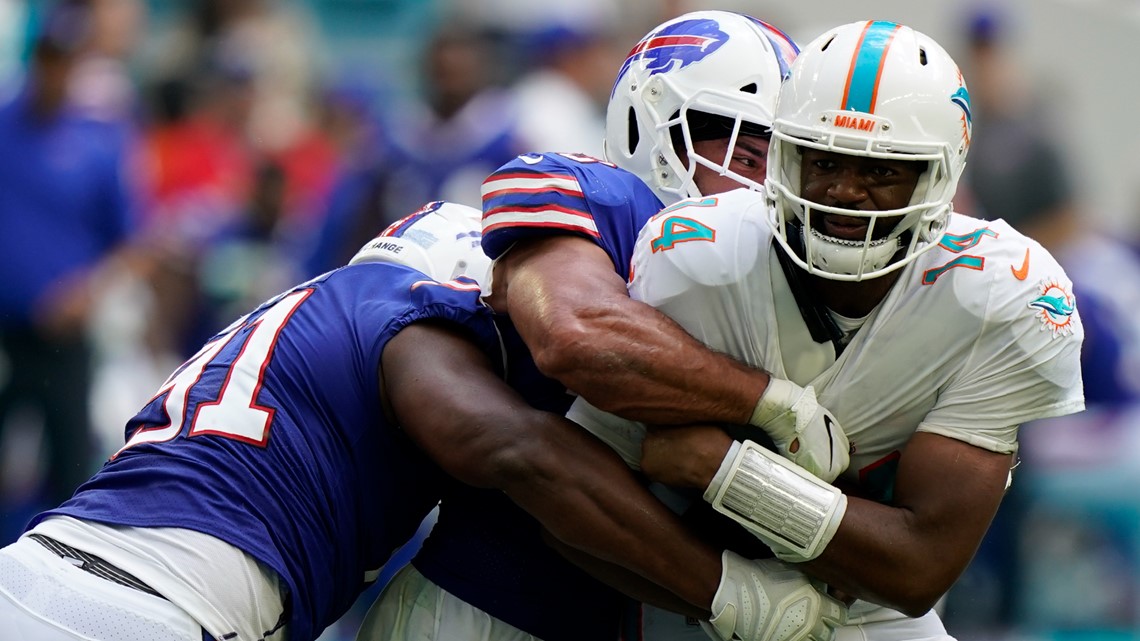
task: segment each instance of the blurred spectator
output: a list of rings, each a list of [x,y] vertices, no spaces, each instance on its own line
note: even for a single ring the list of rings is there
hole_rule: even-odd
[[[388,189],[392,163],[392,154],[387,132],[374,108],[374,95],[368,88],[370,84],[362,74],[351,74],[334,84],[326,91],[323,105],[323,128],[338,151],[336,173],[324,204],[325,209],[320,228],[310,235],[310,243],[305,252],[304,274],[313,276],[345,264],[366,241],[374,236],[386,226],[385,195]]]
[[[111,273],[127,263],[135,207],[129,185],[126,140],[118,129],[80,114],[67,100],[71,73],[92,33],[90,8],[86,2],[67,0],[48,9],[37,31],[24,84],[14,99],[0,107],[0,225],[5,230],[0,239],[0,342],[5,374],[0,385],[0,433],[11,426],[14,417],[33,417],[42,425],[47,451],[44,479],[47,502],[63,501],[92,472],[100,455],[93,453],[88,404],[92,362],[87,331],[90,314]],[[24,525],[8,521],[6,536],[16,534],[10,528]]]
[[[300,270],[295,239],[289,235],[286,223],[286,177],[282,167],[272,162],[263,162],[256,172],[250,197],[240,217],[222,230],[202,251],[198,261],[198,281],[202,303],[201,326],[197,337],[202,343],[250,309],[300,281]]]
[[[996,4],[971,14],[966,31],[969,48],[965,71],[971,93],[974,121],[974,136],[964,178],[974,197],[977,215],[987,218],[1002,218],[1049,249],[1070,275],[1086,332],[1082,356],[1086,401],[1091,406],[1140,401],[1140,318],[1134,312],[1140,301],[1140,289],[1118,285],[1140,275],[1140,260],[1135,243],[1109,234],[1081,209],[1070,167],[1065,164],[1066,152],[1058,143],[1048,113],[1040,113],[1027,75],[1013,59],[1008,48],[1010,23]]]
[[[87,0],[92,10],[92,26],[91,43],[73,71],[70,86],[71,101],[92,118],[132,125],[137,115],[137,90],[129,70],[129,62],[146,20],[146,6],[142,0]]]
[[[399,188],[388,190],[381,223],[389,222],[415,210],[427,201],[446,200],[477,207],[481,205],[480,188],[483,179],[492,171],[524,150],[516,131],[516,108],[509,93],[498,85],[497,71],[500,64],[486,35],[455,23],[440,26],[427,42],[421,58],[423,67],[421,100],[412,101],[393,115],[390,127],[394,152],[391,182]],[[372,226],[378,232],[385,225]]]
[[[1053,114],[1042,111],[1034,96],[1028,75],[1013,58],[1008,47],[1009,29],[1008,18],[994,5],[977,11],[969,17],[966,32],[968,49],[963,65],[970,93],[974,126],[969,160],[964,176],[982,216],[1003,219],[1051,249],[1059,245],[1068,230],[1049,222],[1072,216],[1076,203],[1073,181],[1049,121]]]
[[[234,116],[240,107],[240,117],[228,121],[224,134],[231,148],[243,147],[259,157],[271,157],[286,170],[289,214],[300,218],[299,224],[314,225],[330,183],[333,149],[321,135],[315,119],[320,107],[313,104],[319,84],[318,73],[325,50],[302,3],[289,3],[272,0],[199,0],[176,5],[180,10],[159,37],[151,38],[150,54],[140,61],[141,74],[158,85],[176,81],[194,89],[195,99],[200,106],[228,99]],[[236,202],[244,202],[254,169],[254,163],[232,174],[242,187]],[[202,84],[204,70],[209,72],[209,81]]]
[[[251,93],[247,69],[218,64],[205,66],[195,75],[167,79],[155,86],[152,93],[151,118],[145,136],[145,160],[154,202],[146,217],[150,235],[161,236],[167,241],[195,247],[234,219],[249,190],[254,154],[244,134],[250,111]]]
[[[1042,110],[1029,75],[1014,59],[1010,47],[1012,25],[999,4],[990,4],[968,15],[965,32],[968,51],[962,59],[970,94],[974,124],[970,155],[963,179],[973,199],[954,202],[965,212],[985,218],[1002,218],[1046,247],[1064,267],[1071,279],[1085,331],[1081,357],[1086,404],[1091,411],[1124,407],[1140,401],[1140,317],[1134,313],[1140,302],[1140,289],[1131,284],[1140,279],[1140,256],[1135,245],[1106,233],[1082,208],[1065,148],[1049,113]],[[1040,561],[1026,556],[1026,540],[1039,537],[1030,518],[1035,497],[1042,492],[1041,479],[1058,475],[1058,468],[1032,458],[1041,425],[1024,429],[1022,465],[976,558],[948,597],[947,626],[961,636],[979,635],[981,629],[1010,628],[1031,623],[1024,615],[1038,599]],[[1080,425],[1082,416],[1061,424]],[[1094,562],[1091,554],[1074,562]],[[1085,523],[1093,530],[1104,523]]]
[[[434,200],[447,200],[477,207],[481,206],[480,185],[487,175],[525,149],[517,131],[517,107],[511,94],[498,85],[498,58],[487,33],[450,23],[440,26],[422,52],[423,75],[421,95],[384,114],[378,125],[361,96],[335,92],[334,99],[348,101],[336,107],[340,116],[351,122],[348,154],[329,197],[322,227],[315,235],[314,244],[306,261],[306,270],[311,276],[343,264],[366,242],[391,223]]]
[[[532,63],[513,84],[519,112],[518,131],[529,151],[554,151],[583,153],[599,158],[603,156],[604,118],[613,78],[624,57],[616,32],[620,23],[618,5],[610,0],[563,0],[541,4],[543,11],[536,15],[516,17],[512,25],[518,43],[520,58]]]
[[[316,84],[316,75],[322,48],[296,3],[279,2],[274,0],[197,0],[192,3],[179,3],[185,13],[158,41],[158,47],[150,60],[145,61],[148,76],[166,78],[187,76],[207,62],[225,61],[231,64],[239,64],[247,69],[250,83],[250,113],[245,133],[260,149],[277,150],[289,147],[302,132],[309,118],[308,101]]]

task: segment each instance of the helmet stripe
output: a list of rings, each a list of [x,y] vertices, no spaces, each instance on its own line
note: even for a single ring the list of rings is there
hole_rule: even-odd
[[[433,201],[423,206],[422,208],[390,224],[378,237],[402,237],[405,231],[425,216],[439,209],[444,205],[444,201]]]
[[[758,24],[764,32],[765,36],[773,46],[780,68],[782,77],[787,76],[791,64],[800,52],[798,45],[785,33],[776,27],[764,21],[754,17],[740,14]]]
[[[896,23],[881,21],[869,21],[864,28],[853,55],[841,108],[866,113],[874,113],[879,83],[888,48],[900,26]]]

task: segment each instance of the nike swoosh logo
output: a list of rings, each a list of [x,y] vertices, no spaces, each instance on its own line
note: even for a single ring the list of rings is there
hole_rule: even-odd
[[[543,155],[539,154],[528,154],[526,155],[520,155],[519,158],[524,162],[531,165],[537,164],[543,160]]]
[[[1013,275],[1016,279],[1024,281],[1028,276],[1030,255],[1030,251],[1028,248],[1026,251],[1024,260],[1020,268],[1014,268],[1011,264],[1010,268]]]
[[[834,440],[832,428],[833,422],[831,416],[825,413],[824,416],[824,423],[827,430],[829,442],[829,467],[834,467]]]

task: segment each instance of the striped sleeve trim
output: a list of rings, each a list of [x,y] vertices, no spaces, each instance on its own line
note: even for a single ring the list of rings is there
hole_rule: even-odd
[[[513,227],[539,227],[564,229],[581,233],[594,237],[601,237],[592,217],[579,211],[556,207],[526,208],[502,208],[486,212],[483,221],[483,231],[484,235],[497,229]]]
[[[558,175],[545,173],[531,173],[517,172],[494,175],[488,178],[482,185],[482,198],[484,202],[490,199],[513,194],[533,194],[554,191],[565,195],[583,197],[583,192],[575,176]]]

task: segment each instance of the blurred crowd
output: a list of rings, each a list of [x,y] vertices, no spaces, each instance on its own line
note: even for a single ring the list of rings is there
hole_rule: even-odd
[[[1112,447],[1140,430],[1140,320],[1133,311],[1140,302],[1140,242],[1126,234],[1111,231],[1088,210],[1081,197],[1067,137],[1056,134],[1064,129],[1064,115],[1048,109],[1052,102],[1010,49],[1019,24],[998,7],[969,13],[963,24],[964,50],[957,55],[970,89],[976,124],[962,190],[955,203],[958,210],[985,218],[1001,217],[1043,245],[1058,259],[1072,280],[1085,331],[1081,360],[1087,411],[1074,417],[1022,426],[1019,470],[979,554],[948,600],[949,617],[962,635],[986,637],[1020,628],[1020,635],[1135,638],[1140,618],[1140,502],[1119,492],[1119,485],[1140,467],[1133,447]]]
[[[1,302],[0,437],[3,541],[15,537],[30,509],[65,498],[122,439],[122,421],[157,390],[162,378],[212,334],[282,288],[343,264],[364,242],[426,201],[444,199],[479,207],[481,178],[516,155],[535,148],[601,154],[602,117],[621,43],[634,37],[618,30],[614,3],[561,3],[564,11],[506,12],[512,20],[493,20],[503,9],[483,2],[439,11],[416,56],[416,90],[398,95],[375,75],[321,58],[329,48],[306,6],[270,0],[200,0],[167,6],[159,27],[144,0],[0,1],[5,27],[0,36],[16,58],[0,89],[0,136],[7,152],[0,164],[0,220],[8,230],[0,244],[0,276],[7,286]]]
[[[13,541],[33,514],[70,496],[122,443],[125,420],[158,391],[165,377],[216,331],[286,287],[341,265],[387,225],[437,198],[479,207],[481,179],[517,154],[535,149],[600,154],[605,102],[625,45],[659,20],[656,14],[620,29],[616,2],[580,0],[548,3],[544,11],[509,10],[508,3],[392,3],[430,14],[430,28],[412,40],[378,21],[375,29],[414,48],[406,74],[416,85],[402,90],[389,83],[391,71],[328,58],[333,35],[320,31],[312,5],[274,0],[199,0],[171,3],[136,0],[0,0],[0,87],[0,227],[0,384],[0,545]],[[349,638],[356,628],[348,621],[325,638]]]
[[[35,510],[66,498],[122,440],[123,421],[156,392],[164,377],[209,336],[284,287],[343,264],[366,240],[428,200],[445,199],[479,207],[479,183],[492,169],[525,151],[562,151],[600,155],[605,101],[626,50],[648,27],[691,6],[663,1],[642,16],[607,0],[534,3],[503,0],[433,4],[432,26],[415,55],[415,92],[384,87],[383,76],[322,59],[326,37],[298,4],[273,0],[197,0],[178,3],[157,37],[144,0],[0,1],[0,283],[0,545],[12,541]],[[1097,230],[1083,210],[1053,122],[1005,47],[1011,21],[1001,12],[979,11],[963,22],[965,50],[952,52],[962,65],[973,97],[975,136],[957,209],[976,216],[1004,218],[1045,245],[1070,272],[1087,333],[1084,351],[1086,395],[1098,428],[1140,397],[1140,250],[1133,240]],[[1003,626],[1034,610],[1013,587],[1023,576],[1023,523],[1033,516],[1033,497],[1016,490],[968,577],[972,597],[951,598],[949,624]],[[1134,598],[1130,609],[1101,614],[1125,627],[1140,625],[1140,606]],[[977,594],[993,594],[990,611],[979,611]]]

